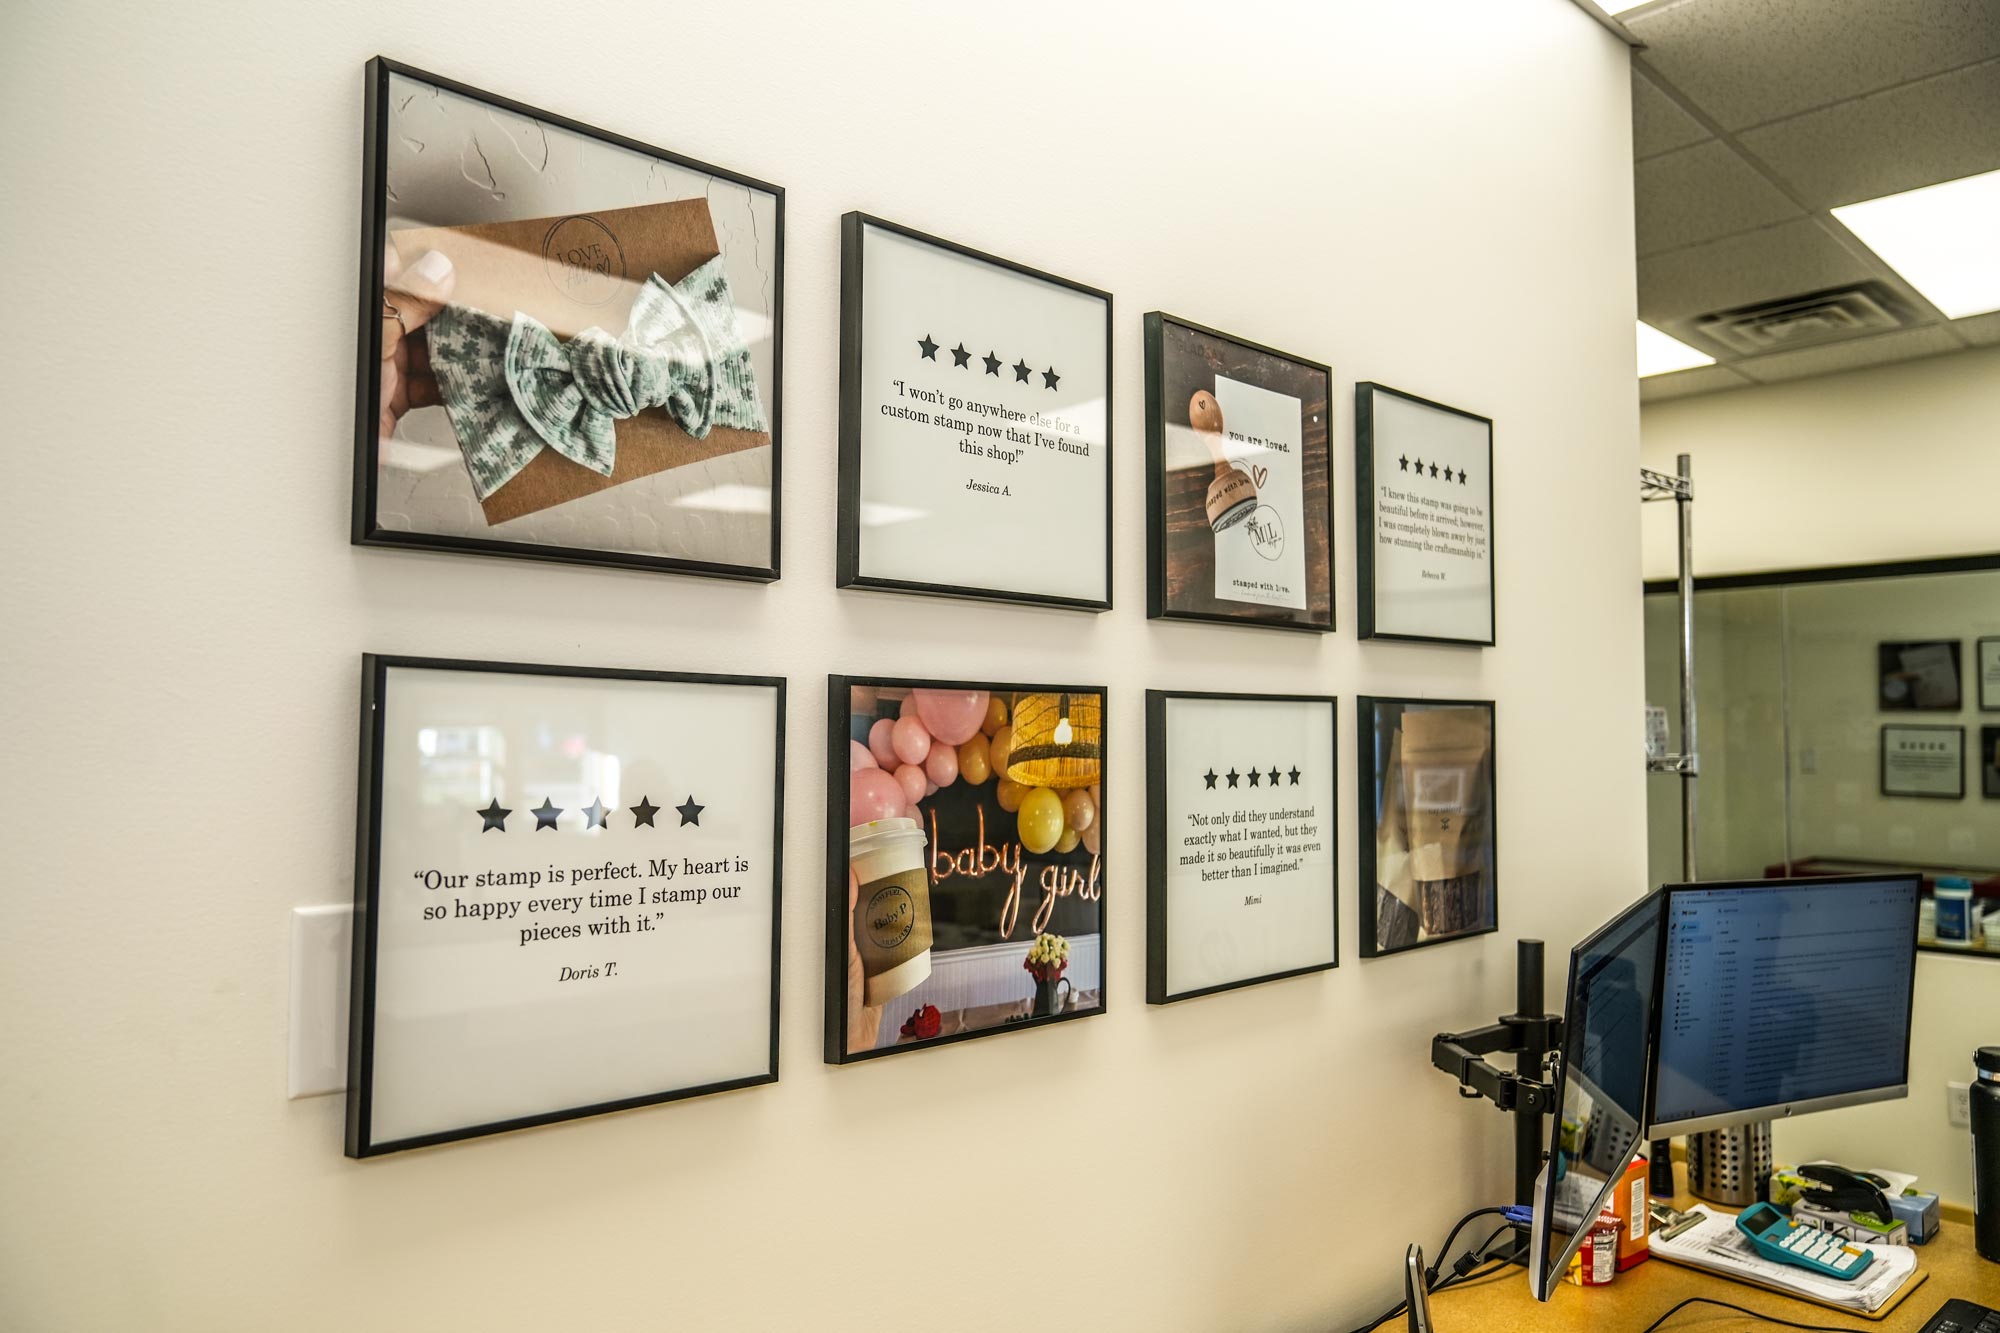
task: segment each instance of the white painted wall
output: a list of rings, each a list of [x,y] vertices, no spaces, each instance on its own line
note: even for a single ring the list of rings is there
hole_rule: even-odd
[[[8,307],[0,365],[16,448],[3,549],[7,861],[0,994],[9,1039],[0,1084],[0,1324],[19,1329],[776,1328],[1311,1328],[1351,1324],[1400,1292],[1401,1248],[1509,1189],[1509,1127],[1428,1068],[1430,1034],[1486,1021],[1511,1004],[1514,936],[1546,936],[1555,957],[1642,886],[1636,404],[1628,374],[1633,278],[1627,53],[1572,5],[1073,6],[525,4],[37,6],[9,12],[0,57]],[[284,1101],[288,912],[350,893],[357,656],[364,650],[790,676],[781,1084],[359,1164],[341,1157],[339,1100]],[[347,543],[362,61],[376,51],[788,185],[784,580],[770,587],[352,548]],[[1107,1016],[855,1068],[819,1064],[824,672],[1102,680],[1112,728]],[[859,207],[1115,291],[1115,612],[1099,617],[833,590],[837,215]],[[1357,692],[1481,695],[1499,699],[1503,934],[1364,965],[1357,958],[1352,758],[1344,764],[1340,970],[1157,1011],[1143,1005],[1143,688],[1337,691],[1349,743]],[[1357,644],[1352,634],[1351,410],[1338,399],[1338,634],[1323,639],[1144,620],[1140,313],[1158,307],[1332,362],[1341,385],[1372,378],[1497,419],[1500,647],[1484,652]]]
[[[1672,473],[1678,453],[1691,453],[1696,477],[1695,568],[1702,575],[1990,553],[2000,550],[2000,519],[1993,506],[2000,479],[2000,349],[1984,348],[1841,374],[1648,404],[1642,411],[1642,456],[1646,467]],[[1655,504],[1643,519],[1645,576],[1650,579],[1673,577],[1677,567],[1672,504]]]

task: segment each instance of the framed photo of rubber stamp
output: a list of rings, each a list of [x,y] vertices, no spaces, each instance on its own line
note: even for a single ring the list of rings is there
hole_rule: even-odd
[[[355,543],[632,567],[765,581],[778,578],[784,191],[777,186],[377,57],[365,67],[362,239],[352,534]]]
[[[837,586],[1008,601],[1099,611],[1110,609],[1111,294],[864,214],[843,217]]]
[[[1358,780],[1360,804],[1361,956],[1373,957],[1497,931],[1497,796],[1494,704],[1488,701],[1361,697],[1357,701]]]
[[[1105,1012],[1104,867],[1105,695],[1102,687],[864,678],[829,676],[825,1061],[840,1064]]]
[[[1338,966],[1336,701],[1331,697],[1148,691],[1146,696],[1148,792],[1147,1002],[1162,1004]]]
[[[363,658],[346,1154],[361,1158],[777,1080],[784,679],[375,656]]]
[[[1358,636],[1491,647],[1496,641],[1492,420],[1377,383],[1355,385]]]
[[[1145,316],[1148,525],[1148,616],[1326,632],[1333,629],[1330,433],[1331,372],[1329,367],[1154,311]]]

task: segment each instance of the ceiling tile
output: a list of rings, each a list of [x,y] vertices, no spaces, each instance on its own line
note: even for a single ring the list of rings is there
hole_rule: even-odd
[[[1941,325],[1900,331],[1818,347],[1742,359],[1732,363],[1735,368],[1761,382],[1775,382],[1856,369],[1960,350],[1963,345]]]
[[[1976,346],[2000,345],[2000,311],[1962,318],[1951,322],[1950,329]]]
[[[1661,75],[1726,130],[1738,130],[2000,55],[2000,4],[1992,0],[1687,0],[1621,21],[1649,46],[1638,61]]]
[[[1641,404],[1749,386],[1753,382],[1724,366],[1709,366],[1644,378],[1639,381]]]
[[[1632,75],[1633,152],[1635,159],[1642,159],[1703,141],[1711,137],[1709,132],[1635,69]]]
[[[1638,256],[1643,257],[1680,246],[1704,242],[1799,215],[1801,211],[1730,148],[1717,140],[1654,157],[1635,165],[1635,218]]]
[[[1818,110],[1742,133],[1739,141],[1814,207],[1830,208],[2000,168],[2000,58],[1972,67]]]
[[[1680,337],[1670,325],[1681,320],[1757,302],[1795,296],[1880,276],[1873,267],[1837,242],[1814,219],[1802,218],[1700,245],[1685,247],[1638,261],[1638,317]],[[1899,283],[1891,285],[1907,296]]]

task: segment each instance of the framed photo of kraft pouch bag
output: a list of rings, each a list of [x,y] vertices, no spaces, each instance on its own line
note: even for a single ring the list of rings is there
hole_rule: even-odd
[[[829,778],[825,1060],[841,1063],[1105,1012],[1103,816],[1106,696],[1100,687],[830,677],[829,682]]]
[[[377,57],[366,66],[360,322],[351,536],[354,543],[613,565],[766,581],[778,577],[784,192],[780,188]]]
[[[1493,702],[1362,697],[1358,701],[1358,769],[1361,809],[1362,957],[1371,957],[1497,931],[1496,750],[1495,710]]]

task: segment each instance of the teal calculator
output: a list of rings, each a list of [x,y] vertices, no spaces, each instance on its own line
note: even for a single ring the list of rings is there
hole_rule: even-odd
[[[1737,1215],[1736,1226],[1751,1241],[1758,1254],[1773,1261],[1795,1265],[1837,1280],[1852,1280],[1868,1269],[1874,1258],[1873,1253],[1825,1230],[1799,1225],[1769,1203],[1759,1203]]]

